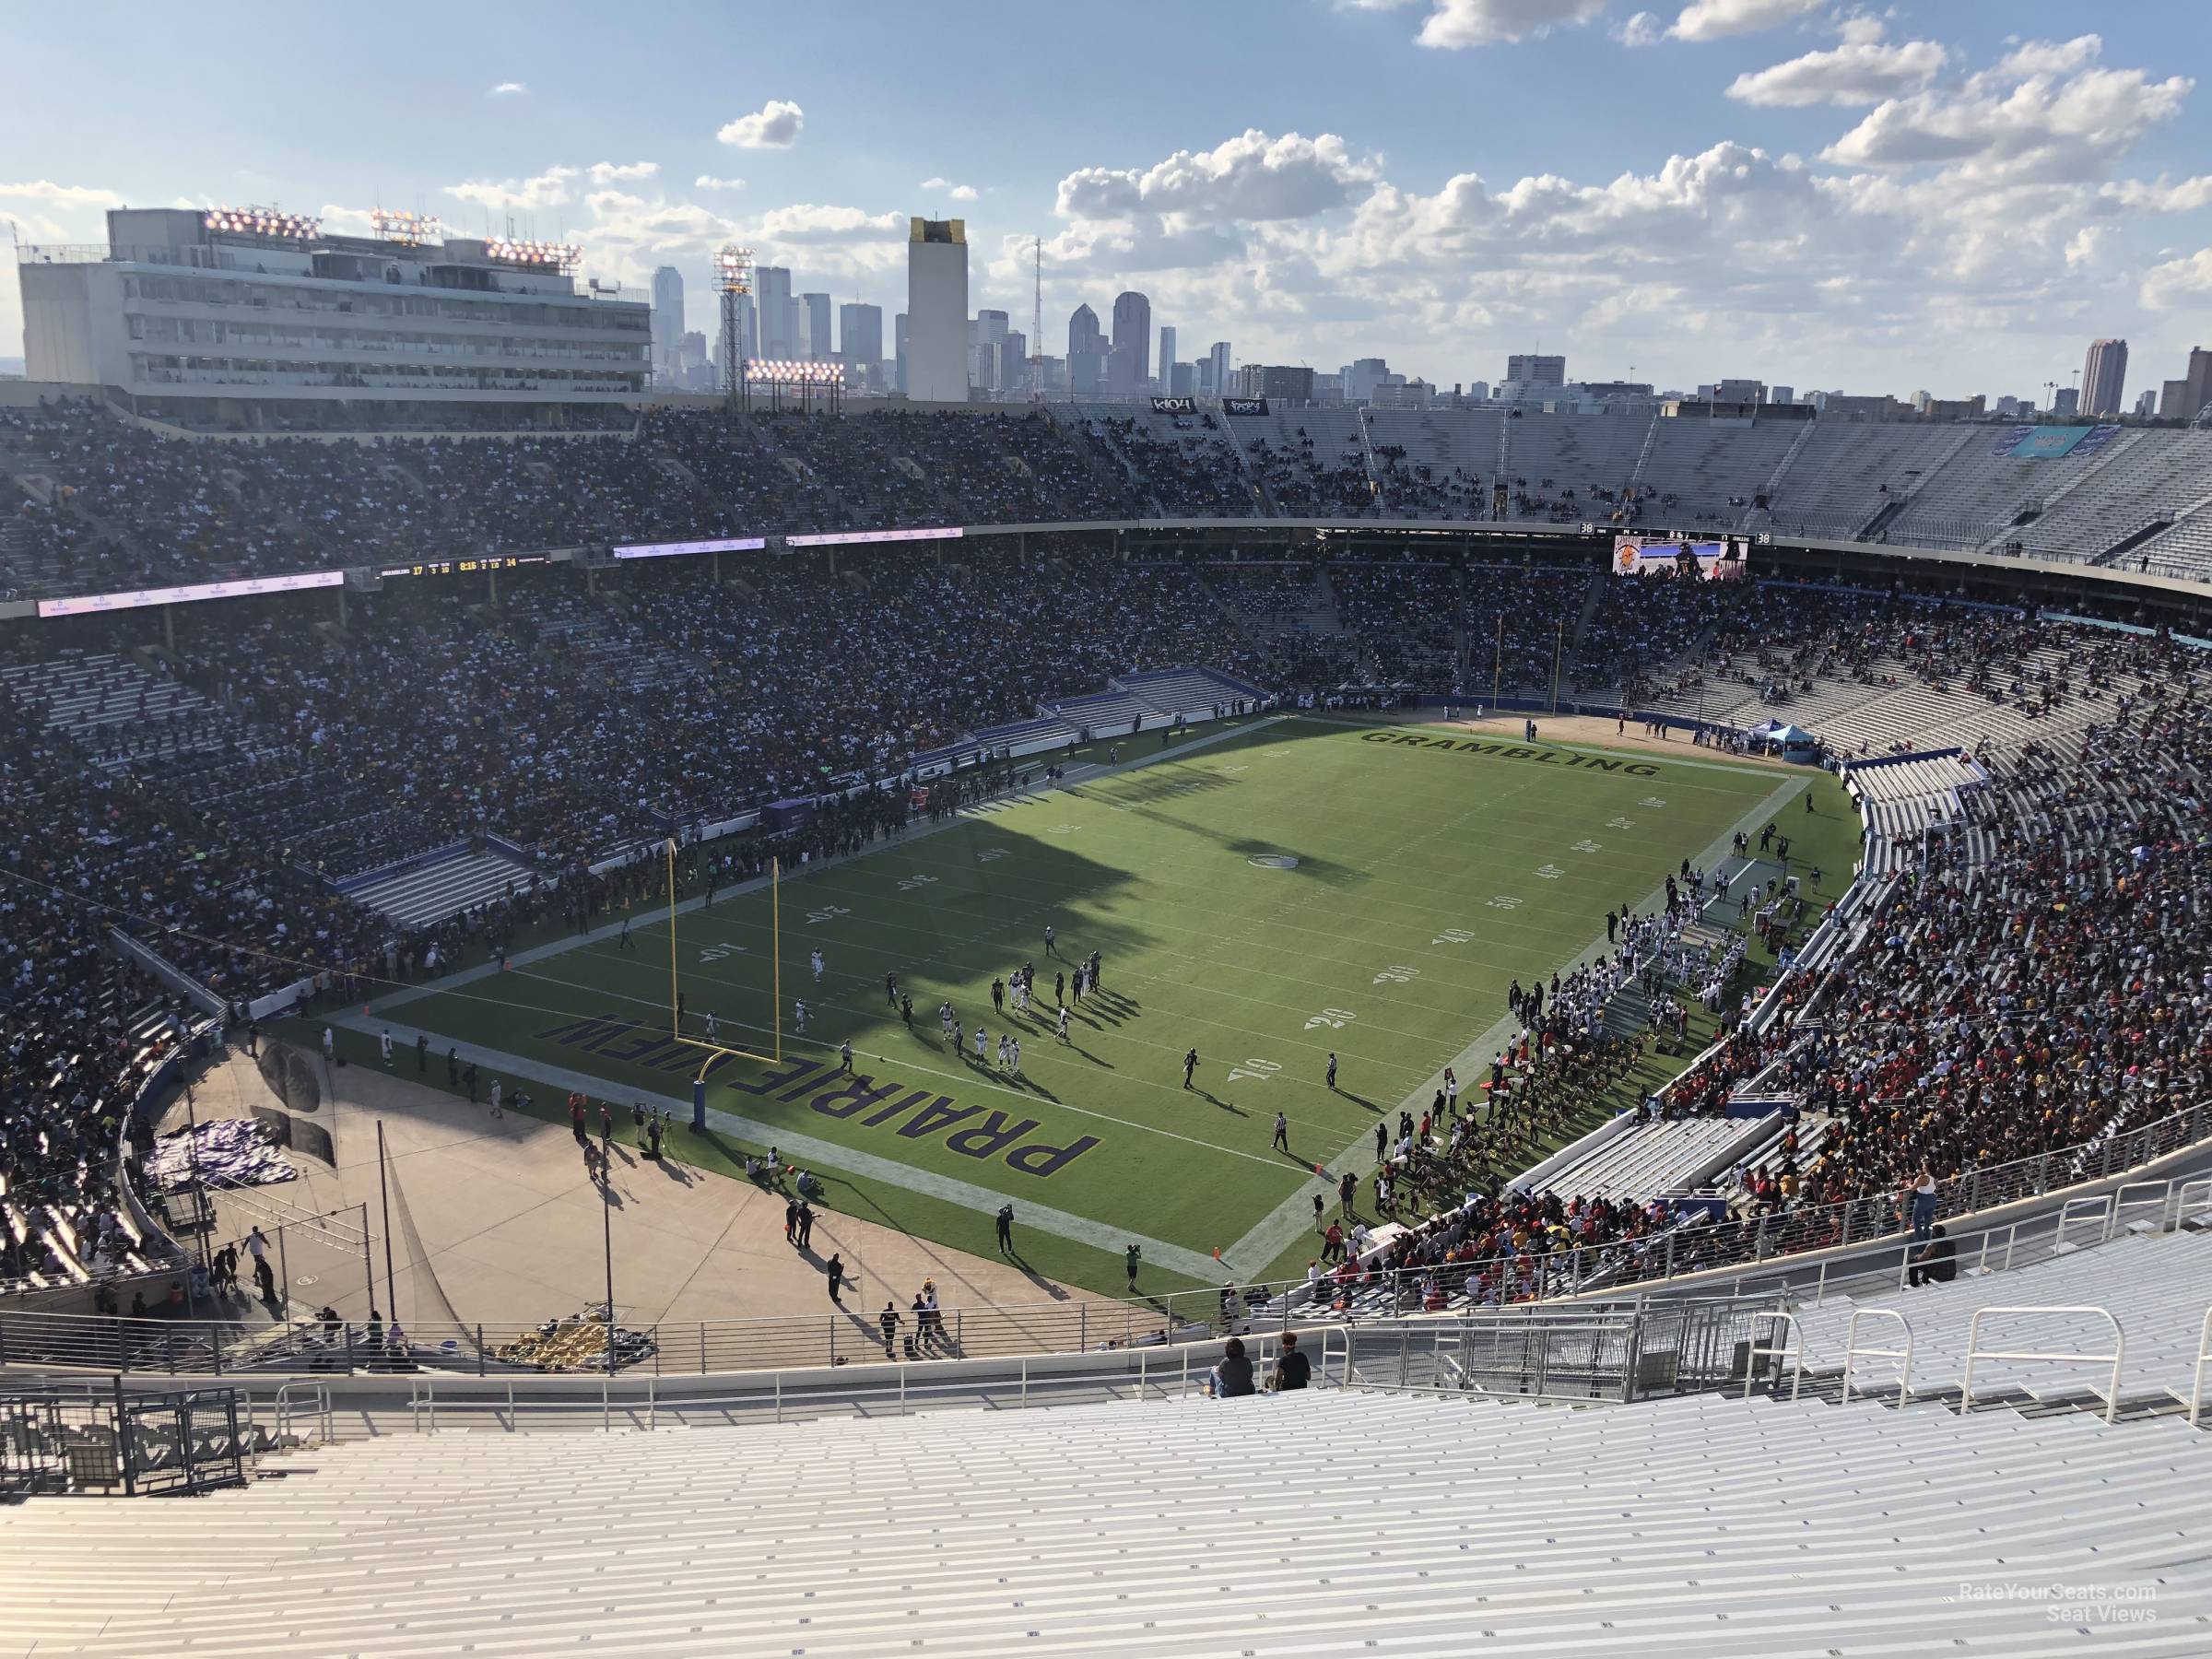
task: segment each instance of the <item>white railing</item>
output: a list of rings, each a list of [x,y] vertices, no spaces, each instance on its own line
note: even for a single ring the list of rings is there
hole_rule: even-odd
[[[2193,1428],[2200,1426],[2202,1408],[2207,1368],[2212,1366],[2212,1307],[2208,1307],[2200,1329],[2200,1341],[2194,1366],[2188,1416],[2188,1420]]]
[[[1841,1403],[1848,1406],[1853,1393],[1856,1360],[1861,1358],[1899,1360],[1897,1381],[1900,1405],[1910,1399],[1910,1377],[1915,1341],[1910,1322],[1898,1311],[1882,1308],[1855,1308],[1848,1324],[1841,1382]],[[1904,1332],[1904,1347],[1900,1349],[1861,1347],[1858,1341],[1858,1325],[1863,1318],[1884,1318],[1895,1320]]]
[[[1969,1343],[1961,1382],[1961,1413],[1971,1411],[1973,1401],[1973,1377],[1978,1360],[1991,1360],[2111,1365],[2109,1385],[2104,1396],[2106,1403],[2105,1420],[2110,1424],[2116,1417],[2125,1346],[2124,1334],[2116,1317],[2101,1306],[2080,1304],[2012,1304],[1978,1308],[1970,1324]],[[2111,1326],[2114,1342],[2111,1353],[2053,1350],[1985,1349],[1980,1346],[1983,1322],[1993,1315],[2073,1314],[2096,1315]]]
[[[530,1428],[656,1430],[664,1415],[679,1423],[786,1422],[825,1416],[910,1416],[933,1406],[1025,1409],[1094,1401],[1100,1395],[1135,1401],[1184,1400],[1206,1391],[1227,1341],[1177,1347],[1079,1355],[1026,1356],[1003,1361],[928,1361],[737,1374],[699,1379],[634,1376],[488,1378],[418,1373],[405,1379],[367,1377],[286,1382],[270,1394],[238,1388],[249,1422],[273,1421],[272,1444],[286,1446],[405,1432],[427,1436],[483,1422],[512,1432]],[[1311,1343],[1311,1387],[1361,1387],[1353,1369],[1350,1326],[1324,1324],[1288,1333]],[[1285,1351],[1284,1333],[1268,1333],[1247,1345],[1257,1379],[1262,1379]]]
[[[1758,1321],[1783,1327],[1787,1339],[1781,1343],[1755,1340],[1747,1354],[1744,1397],[1750,1398],[1759,1372],[1758,1361],[1763,1359],[1792,1361],[1790,1400],[1798,1400],[1805,1371],[1806,1348],[1801,1328],[1794,1315],[1786,1312],[1771,1311],[1756,1315],[1755,1329]]]

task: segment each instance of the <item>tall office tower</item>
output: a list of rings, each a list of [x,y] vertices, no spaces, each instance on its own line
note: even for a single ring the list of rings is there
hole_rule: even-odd
[[[1069,319],[1066,367],[1070,394],[1077,396],[1092,395],[1101,390],[1107,353],[1099,318],[1087,302],[1078,306]]]
[[[1559,387],[1565,385],[1565,359],[1563,356],[1513,354],[1509,356],[1507,380],[1536,386]]]
[[[968,254],[963,219],[930,220],[916,216],[910,220],[908,267],[907,382],[909,397],[917,402],[966,402],[970,394],[967,372],[968,295]]]
[[[2125,339],[2101,338],[2093,341],[2088,348],[2080,391],[2080,408],[2085,414],[2102,417],[2122,412],[2128,350]]]
[[[839,310],[839,354],[844,365],[846,384],[875,389],[882,384],[883,316],[880,306],[865,303],[844,303]]]
[[[799,341],[799,355],[809,360],[829,361],[834,349],[831,333],[831,299],[827,293],[806,293],[798,297],[801,309],[801,337]]]
[[[971,385],[991,390],[1002,389],[1001,359],[1009,331],[1009,315],[1002,310],[986,309],[977,312],[971,323],[969,334],[970,380]]]
[[[1212,344],[1209,352],[1211,366],[1211,389],[1215,396],[1230,395],[1231,374],[1230,342],[1222,341]]]
[[[1159,353],[1157,373],[1160,393],[1171,395],[1171,381],[1176,359],[1177,331],[1172,325],[1162,325],[1159,331]]]
[[[770,360],[787,360],[799,355],[792,326],[794,308],[791,288],[792,275],[788,267],[759,266],[755,272],[754,290],[758,310],[758,357]]]
[[[907,391],[907,362],[908,316],[902,312],[894,315],[894,361],[893,370],[895,389],[903,395]]]
[[[1343,394],[1347,401],[1357,404],[1372,401],[1376,389],[1386,382],[1389,373],[1385,359],[1357,359],[1344,370]]]
[[[656,378],[675,379],[680,367],[681,340],[685,332],[684,284],[680,274],[674,266],[665,265],[654,270],[651,284],[653,314],[652,332],[653,365]]]
[[[1125,291],[1116,296],[1112,309],[1112,348],[1109,359],[1108,392],[1131,394],[1143,389],[1149,379],[1150,337],[1150,310],[1148,298],[1140,292]]]

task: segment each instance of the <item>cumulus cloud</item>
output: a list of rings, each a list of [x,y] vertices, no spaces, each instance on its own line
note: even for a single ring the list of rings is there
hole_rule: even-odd
[[[1634,49],[1654,46],[1665,38],[1665,29],[1662,19],[1654,12],[1638,11],[1627,18],[1616,31],[1615,37],[1622,45]]]
[[[765,240],[797,242],[886,236],[906,230],[906,220],[894,211],[872,215],[853,206],[796,204],[768,211],[759,221],[760,233]]]
[[[2017,44],[1995,66],[1994,74],[2006,78],[2025,78],[2032,76],[2070,74],[2100,57],[2102,47],[2101,38],[2092,32],[2064,42],[2030,41]]]
[[[693,189],[708,191],[736,191],[746,188],[746,180],[735,177],[722,177],[702,173],[694,178]]]
[[[578,169],[567,166],[555,166],[526,179],[477,180],[444,187],[444,194],[481,206],[491,212],[540,209],[566,205],[571,199],[570,182],[578,177]]]
[[[971,202],[977,200],[979,194],[973,186],[954,183],[940,176],[923,181],[917,188],[924,192],[941,194],[952,200],[959,202]]]
[[[500,97],[519,96],[525,94],[527,90],[525,84],[518,81],[504,81],[495,85],[489,88],[488,96]]]
[[[1330,133],[1309,139],[1295,132],[1275,136],[1253,128],[1207,151],[1179,151],[1147,169],[1087,168],[1066,175],[1059,184],[1055,210],[1061,217],[1077,219],[1124,219],[1138,214],[1186,217],[1194,219],[1251,222],[1305,218],[1344,206],[1358,190],[1381,177],[1373,161],[1353,159],[1344,139]]]
[[[1740,34],[1759,32],[1801,19],[1818,9],[1825,0],[1694,0],[1681,10],[1668,32],[1676,38],[1692,41],[1705,41]]]
[[[659,170],[658,162],[647,161],[621,164],[603,161],[593,165],[588,171],[594,183],[604,185],[616,182],[633,182],[652,178]]]
[[[2197,306],[2212,296],[2212,246],[2188,256],[2154,265],[2146,274],[2139,291],[2142,303],[2151,310],[2168,310],[2183,304]]]
[[[0,182],[0,197],[38,201],[61,209],[102,209],[123,207],[124,200],[114,192],[94,187],[58,184],[44,179],[17,182]]]
[[[374,209],[326,203],[316,212],[325,230],[341,234],[364,236],[375,234]]]
[[[799,104],[782,100],[770,100],[761,110],[729,122],[716,134],[721,143],[743,148],[787,148],[795,144],[804,127],[804,113]]]
[[[1884,100],[1824,152],[1824,159],[1853,167],[1904,168],[1928,164],[1962,164],[1986,179],[2081,178],[2101,176],[2152,129],[2179,116],[2194,82],[2183,76],[2154,81],[2142,71],[2084,67],[2072,74],[2038,68],[2024,78],[2002,64],[1997,69],[1971,76],[1958,88],[1933,88]]]
[[[1554,28],[1583,26],[1604,13],[1608,0],[1430,0],[1433,8],[1416,37],[1418,44],[1430,49],[1458,50],[1513,42],[1548,33]]]
[[[1877,104],[1892,96],[1924,88],[1940,73],[1948,56],[1944,46],[1933,41],[1911,41],[1894,44],[1848,43],[1830,50],[1813,52],[1762,70],[1739,75],[1726,89],[1727,97],[1760,106],[1805,107],[1820,104],[1860,106]]]

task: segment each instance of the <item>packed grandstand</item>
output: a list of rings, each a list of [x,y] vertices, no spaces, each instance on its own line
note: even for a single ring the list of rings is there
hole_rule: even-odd
[[[1511,1096],[1397,1144],[1389,1206],[1290,1289],[1168,1316],[1145,1341],[1184,1345],[1179,1384],[1081,1371],[1038,1382],[1041,1404],[1187,1393],[1192,1344],[1234,1394],[1239,1333],[1279,1363],[1284,1332],[1318,1321],[1317,1382],[1650,1402],[1656,1347],[1678,1393],[1840,1367],[1846,1396],[1868,1349],[1846,1303],[1693,1342],[1614,1299],[1557,1336],[1477,1324],[1736,1274],[1874,1241],[1927,1263],[1927,1222],[2123,1177],[2201,1141],[2208,1065],[2204,581],[2212,576],[2212,432],[2115,429],[2055,462],[2014,456],[2002,428],[1505,416],[1499,410],[1159,411],[1134,405],[808,417],[660,410],[557,434],[435,433],[346,441],[176,431],[60,397],[0,411],[0,812],[5,841],[1,1286],[17,1309],[113,1312],[187,1259],[139,1192],[152,1084],[253,1018],[322,1013],[490,962],[546,929],[582,931],[663,895],[652,851],[676,841],[688,899],[788,863],[847,854],[989,796],[1025,757],[1106,732],[1268,709],[1574,712],[1740,750],[1799,729],[1848,783],[1865,832],[1849,900],[1822,909],[1777,891],[1736,931],[1709,925],[1702,890],[1623,921],[1619,948],[1515,996],[1524,1043]],[[1956,1459],[1959,1488],[1994,1481],[1971,1526],[1992,1537],[2067,1499],[2039,1472],[2053,1432],[1748,1417],[1708,1400],[1616,1406],[1642,1450],[1559,1448],[1599,1482],[1683,1479],[1760,1503],[1734,1462],[1807,1437],[1854,1473],[1839,1488],[1786,1487],[1765,1523],[1939,1541],[1954,1523],[1898,1522],[1854,1474]],[[1217,1479],[1296,1465],[1316,1433],[1365,1449],[1312,1475],[1311,1502],[1383,1477],[1409,1491],[1408,1527],[1450,1531],[1517,1502],[1516,1418],[1432,1470],[1434,1449],[1474,1431],[1405,1399],[1276,1418],[1253,1440],[1180,1428],[1147,1440],[1150,1490],[1227,1448]],[[908,1453],[956,1462],[982,1496],[933,1496],[920,1466],[900,1477],[884,1549],[979,1501],[1027,1501],[1039,1459],[1115,1443],[1079,1413],[1044,1436],[776,1430],[746,1469],[853,1466],[853,1491]],[[1587,1573],[1538,1555],[1526,1606],[1482,1617],[1537,1641],[1546,1595],[1612,1598],[1581,1646],[1693,1639],[1641,1604],[1645,1541],[1625,1490]],[[2140,1242],[2127,1319],[2155,1327],[2148,1372],[2087,1403],[2192,1417],[2193,1244]],[[189,1563],[159,1607],[126,1598],[101,1647],[49,1589],[18,1585],[0,1618],[102,1651],[151,1652],[231,1616]],[[1720,1013],[1715,1041],[1618,1125],[1557,1149],[1561,1128],[1623,1074],[1622,1013],[1657,1030],[1693,1004]],[[478,1452],[466,1466],[346,1465],[361,1493],[481,1491],[557,1513],[558,1455]],[[1615,534],[1745,538],[1747,581],[1630,580],[1609,574]],[[1973,1377],[1965,1286],[1935,1320],[1920,1312],[1926,1390],[1955,1399]],[[634,1427],[765,1417],[758,1393],[631,1397]],[[1336,1604],[1312,1544],[1296,1544],[1322,1646],[1373,1628],[1376,1606]],[[1037,1616],[983,1593],[951,1639],[995,1652]],[[796,1479],[747,1524],[811,1551],[814,1496]],[[847,1412],[876,1374],[842,1391],[778,1377],[774,1418]],[[421,1427],[431,1383],[351,1406],[361,1433]],[[0,1327],[0,1361],[86,1362],[21,1314]],[[26,1559],[62,1559],[91,1535],[29,1512],[12,1529]],[[320,585],[164,604],[160,589],[341,571]],[[386,1544],[356,1527],[286,1571],[295,1588]],[[2120,1519],[2103,1566],[2156,1578],[2165,1547]],[[852,1651],[879,1651],[888,1628],[812,1594],[788,1622],[851,1620]],[[303,1349],[262,1337],[202,1360],[282,1372]],[[1241,1536],[1192,1499],[1128,1524]],[[616,1424],[611,1395],[539,1400],[558,1426]],[[2065,1259],[2065,1222],[2044,1246],[2055,1298],[2101,1300]],[[698,1465],[657,1448],[639,1465],[638,1526],[650,1493]],[[948,1404],[1005,1405],[1004,1382],[947,1367]],[[436,1350],[390,1350],[374,1314],[371,1370],[438,1371]],[[1391,1613],[1414,1645],[1440,1641],[1409,1578]],[[1789,966],[1738,1000],[1747,932]],[[332,1317],[314,1364],[354,1369],[357,1325]],[[1457,1361],[1408,1333],[1407,1314],[1456,1317]],[[284,1504],[265,1493],[217,1526],[285,1529]],[[297,1448],[297,1400],[238,1443]],[[559,1541],[546,1532],[500,1571],[554,1573]],[[918,1617],[889,1556],[867,1604]],[[2171,1181],[2157,1188],[2160,1225],[2212,1208]],[[1882,1588],[1853,1582],[1851,1630],[1879,1629]],[[2139,1443],[2145,1482],[2189,1473],[2159,1442]],[[2014,1628],[1971,1608],[1943,1627],[1969,1641]],[[1148,1606],[1164,1621],[1206,1618],[1162,1583]],[[441,1611],[395,1630],[432,1646],[455,1638]],[[801,828],[773,829],[765,810],[801,796],[818,808]],[[409,1551],[465,1549],[425,1512]],[[329,1619],[370,1618],[335,1587]]]
[[[2030,1150],[2075,1159],[2201,1096],[2202,671],[2171,590],[2150,612],[2122,584],[2045,606],[2024,567],[1870,566],[1832,552],[1747,583],[1612,581],[1585,536],[1497,541],[1477,535],[1491,482],[1513,494],[1511,516],[1677,524],[2026,551],[2204,576],[2207,433],[2130,430],[2058,472],[1998,454],[1988,429],[1501,418],[1494,411],[1159,415],[1119,409],[753,418],[686,411],[585,435],[234,441],[159,432],[65,399],[0,414],[0,466],[12,494],[0,556],[16,594],[46,598],[499,552],[714,540],[747,533],[1036,524],[1019,538],[787,549],[770,567],[686,558],[514,567],[481,606],[427,578],[213,603],[20,620],[0,636],[8,847],[7,1277],[65,1286],[154,1251],[117,1200],[112,1144],[135,1085],[180,1026],[121,935],[234,1006],[300,981],[340,1001],[394,964],[464,963],[538,920],[605,913],[636,848],[744,817],[773,798],[900,779],[994,731],[1080,729],[1084,697],[1146,669],[1210,668],[1287,702],[1523,700],[1735,730],[1777,715],[1815,730],[1836,763],[1963,747],[1977,786],[1937,778],[1879,819],[1868,866],[1885,884],[1817,988],[1791,988],[1819,1014],[1738,1032],[1671,1090],[1667,1114],[1720,1113],[1732,1089],[1779,1071],[1821,1127],[1778,1140],[1741,1172],[1739,1218],[1882,1196],[1924,1165],[1945,1182]],[[1505,1193],[1397,1236],[1389,1265],[1451,1268],[1451,1293],[1509,1300],[1550,1250],[1696,1231],[1666,1206],[1558,1188]],[[432,914],[395,915],[350,896],[347,879],[447,847],[499,847],[492,886]],[[1156,520],[1353,515],[1456,524],[1451,543],[1409,529],[1353,540],[1136,537]],[[905,806],[818,820],[813,851],[856,844],[904,814]]]

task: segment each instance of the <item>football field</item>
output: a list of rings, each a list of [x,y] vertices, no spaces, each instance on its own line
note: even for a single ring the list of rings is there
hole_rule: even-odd
[[[1262,721],[1163,755],[1138,738],[1136,765],[980,809],[840,863],[685,908],[637,912],[626,947],[614,926],[382,999],[351,1025],[356,1053],[378,1030],[460,1050],[556,1116],[566,1090],[665,1105],[687,1123],[694,1081],[704,1070],[709,1134],[679,1139],[678,1156],[725,1171],[771,1146],[825,1181],[830,1206],[968,1250],[991,1252],[994,1212],[1012,1201],[1022,1257],[1041,1274],[1118,1292],[1124,1244],[1140,1245],[1146,1291],[1300,1273],[1312,1252],[1311,1198],[1344,1171],[1371,1171],[1377,1117],[1425,1105],[1448,1065],[1473,1093],[1508,1030],[1506,990],[1564,968],[1602,944],[1609,907],[1649,908],[1665,877],[1686,858],[1712,868],[1731,833],[1777,818],[1802,841],[1796,869],[1828,859],[1815,905],[1844,890],[1856,820],[1826,774],[1731,764],[1685,744],[1680,754],[1515,743],[1460,729],[1301,719]],[[1054,1035],[1054,979],[1097,950],[1101,986],[1072,1005],[1066,1042]],[[1034,964],[1037,1003],[1026,1016],[991,995],[1024,964]],[[969,1040],[956,1053],[938,1028],[947,1000]],[[911,1030],[886,993],[888,973],[913,1002]],[[1018,1073],[997,1064],[1002,1032],[1020,1041]],[[686,1042],[669,1035],[673,995],[682,996]],[[771,1056],[760,1060],[705,1048],[711,1015],[715,1042]],[[1288,1120],[1288,1154],[1270,1146],[1277,1112]],[[1186,1090],[1182,1060],[1194,1047],[1200,1061]]]

